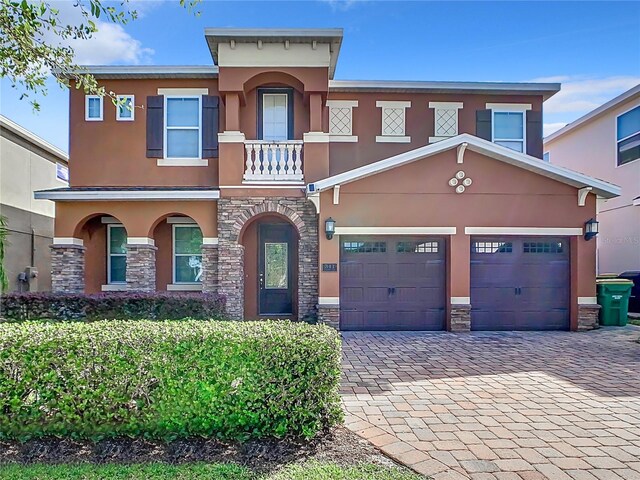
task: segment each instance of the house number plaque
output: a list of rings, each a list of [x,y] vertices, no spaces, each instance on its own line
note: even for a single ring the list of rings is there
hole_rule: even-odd
[[[323,263],[322,266],[322,271],[329,272],[337,272],[337,263]]]

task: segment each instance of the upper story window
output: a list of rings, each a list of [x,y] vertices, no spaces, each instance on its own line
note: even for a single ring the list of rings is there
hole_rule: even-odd
[[[121,284],[126,283],[126,264],[127,242],[127,233],[124,226],[116,224],[107,224],[107,284]]]
[[[66,182],[68,183],[69,179],[69,170],[67,166],[59,163],[56,163],[56,178],[61,181]]]
[[[543,156],[543,160],[546,162],[550,162],[550,152],[544,152]]]
[[[164,144],[165,157],[171,159],[201,159],[201,96],[165,96],[165,146]]]
[[[411,140],[410,136],[406,136],[406,109],[411,107],[411,101],[377,101],[376,106],[381,109],[382,124],[381,131],[381,135],[376,137],[376,142],[381,143],[409,143]]]
[[[342,100],[330,100],[326,102],[329,109],[329,132],[331,141],[342,142],[358,142],[358,137],[353,135],[353,108],[358,106],[358,101]]]
[[[203,236],[200,228],[196,225],[184,224],[185,225],[175,224],[173,227],[173,284],[188,283],[201,283],[203,274],[202,255]]]
[[[260,140],[281,141],[293,139],[293,93],[291,89],[258,89],[258,137]]]
[[[617,150],[617,165],[619,166],[631,162],[640,158],[640,106],[638,106],[618,116],[616,120]]]
[[[434,136],[429,138],[429,143],[435,142],[458,135],[459,131],[458,122],[458,110],[464,107],[462,102],[429,102],[429,108],[434,109]]]
[[[531,109],[531,104],[487,104],[487,108],[491,109],[492,113],[492,142],[519,152],[526,153],[526,111]]]
[[[116,121],[134,121],[135,114],[134,105],[134,95],[117,95],[118,105],[116,111]]]
[[[96,95],[85,95],[85,121],[103,121],[103,97]]]

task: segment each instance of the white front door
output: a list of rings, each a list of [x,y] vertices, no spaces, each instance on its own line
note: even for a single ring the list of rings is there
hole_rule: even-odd
[[[278,141],[288,140],[288,95],[285,93],[264,93],[262,100],[262,140]]]

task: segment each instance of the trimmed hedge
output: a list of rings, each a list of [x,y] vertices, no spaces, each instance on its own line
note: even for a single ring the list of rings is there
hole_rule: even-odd
[[[0,296],[0,319],[12,321],[39,320],[45,319],[58,321],[71,320],[88,321],[110,319],[134,320],[143,319],[166,320],[176,319],[222,319],[226,299],[222,296],[213,294],[191,293],[159,293],[125,292],[98,294],[68,294],[45,292],[31,292],[29,293],[10,293]]]
[[[284,321],[247,322],[189,321],[115,321],[73,322],[27,322],[15,324],[0,324],[0,438],[23,440],[45,436],[58,436],[96,440],[121,435],[169,440],[190,435],[240,440],[257,437],[312,436],[342,419],[339,395],[341,349],[339,334],[329,327]]]

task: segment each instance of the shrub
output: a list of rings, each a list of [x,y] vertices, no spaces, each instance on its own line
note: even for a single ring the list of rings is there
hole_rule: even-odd
[[[43,319],[60,321],[65,320],[144,319],[164,320],[189,318],[196,319],[221,319],[225,305],[224,297],[213,294],[189,293],[154,293],[131,292],[96,294],[66,294],[46,292],[33,292],[31,293],[9,293],[0,297],[0,317],[10,321],[39,320]]]
[[[190,435],[242,440],[254,437],[311,436],[341,420],[339,389],[341,355],[339,334],[329,327],[284,321],[247,322],[191,321],[141,322],[114,320],[90,322],[29,322],[0,324],[0,438],[23,440],[45,436],[58,436],[96,440],[107,437],[127,435],[169,440]]]

